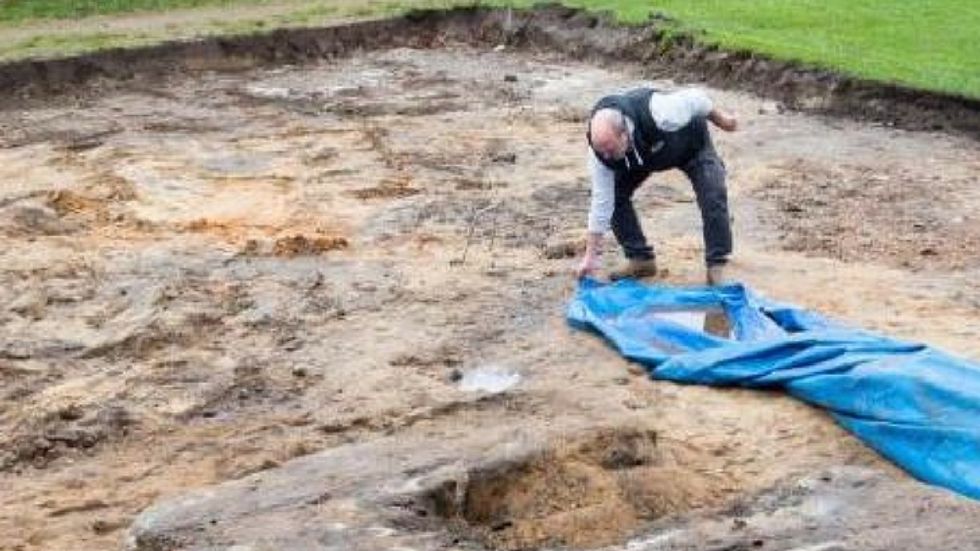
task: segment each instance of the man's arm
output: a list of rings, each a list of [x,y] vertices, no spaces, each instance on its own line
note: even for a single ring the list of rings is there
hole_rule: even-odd
[[[718,109],[704,91],[698,88],[689,88],[670,93],[656,93],[651,96],[649,107],[653,118],[659,129],[668,132],[673,132],[686,125],[693,118],[705,118],[720,128],[727,131],[734,131],[737,127],[737,121],[733,116]]]
[[[576,270],[576,277],[581,278],[593,275],[600,269],[601,265],[602,244],[604,237],[601,233],[588,232],[586,238],[586,251],[579,265]]]
[[[604,236],[609,229],[614,207],[615,192],[614,173],[597,159],[593,151],[589,148],[588,161],[592,182],[591,198],[586,239],[586,250],[583,258],[576,271],[576,275],[581,278],[595,273],[599,268]]]
[[[707,115],[707,119],[716,126],[728,132],[736,131],[738,125],[737,120],[733,115],[722,111],[714,107]]]

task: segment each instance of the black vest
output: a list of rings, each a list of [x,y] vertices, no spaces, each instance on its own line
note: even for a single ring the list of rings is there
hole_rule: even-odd
[[[659,92],[651,88],[637,88],[618,95],[610,95],[599,100],[593,109],[592,114],[601,109],[611,108],[619,111],[632,121],[634,126],[631,143],[624,158],[617,161],[608,160],[597,154],[597,159],[620,176],[644,177],[653,172],[682,167],[706,144],[707,130],[704,118],[694,117],[684,126],[673,132],[665,132],[658,128],[650,113],[649,102],[652,95]],[[591,148],[591,136],[587,133]]]

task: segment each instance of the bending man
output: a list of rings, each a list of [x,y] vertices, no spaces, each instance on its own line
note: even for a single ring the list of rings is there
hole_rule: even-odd
[[[738,127],[735,118],[714,108],[711,101],[700,89],[690,89],[667,93],[648,88],[638,88],[621,94],[604,97],[595,106],[590,118],[587,136],[589,144],[588,161],[592,177],[592,191],[586,251],[577,271],[579,278],[598,271],[604,234],[611,228],[627,259],[626,264],[610,274],[611,279],[654,276],[657,272],[655,253],[645,237],[632,202],[633,193],[652,173],[672,169],[681,169],[691,181],[702,216],[708,284],[720,284],[724,278],[724,267],[732,250],[732,239],[725,181],[725,167],[713,146],[706,121],[729,132]]]

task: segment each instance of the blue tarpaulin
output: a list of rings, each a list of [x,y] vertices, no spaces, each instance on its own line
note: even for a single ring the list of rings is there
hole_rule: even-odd
[[[904,342],[840,324],[811,311],[770,301],[737,284],[715,287],[681,288],[645,285],[629,279],[609,285],[588,279],[581,281],[577,294],[566,311],[573,326],[594,330],[606,338],[623,356],[646,366],[653,377],[686,383],[784,389],[795,397],[828,410],[838,422],[890,460],[922,480],[980,499],[980,365],[921,344]]]

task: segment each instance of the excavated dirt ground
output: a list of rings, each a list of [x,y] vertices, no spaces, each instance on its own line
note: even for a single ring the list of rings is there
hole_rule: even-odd
[[[839,428],[824,414],[779,394],[693,387],[650,381],[597,338],[567,328],[561,310],[575,287],[571,274],[588,203],[582,116],[599,95],[650,78],[643,68],[627,65],[593,66],[540,53],[451,46],[440,50],[385,49],[312,65],[177,77],[154,86],[116,85],[104,97],[0,113],[5,146],[0,152],[0,457],[0,550],[98,550],[118,548],[133,517],[156,500],[275,467],[292,458],[344,444],[422,437],[448,441],[466,433],[461,450],[479,450],[479,433],[509,427],[545,427],[552,432],[599,426],[620,428],[553,451],[469,487],[465,512],[441,511],[450,530],[498,549],[526,549],[544,545],[599,546],[619,543],[653,519],[688,509],[732,506],[734,500],[831,467],[863,467],[901,484],[908,479]],[[739,114],[743,129],[714,138],[728,166],[737,244],[732,274],[763,292],[896,336],[921,340],[980,361],[980,147],[967,138],[795,114],[752,95],[710,89],[717,103]],[[673,284],[701,282],[700,224],[692,192],[680,173],[655,176],[638,194],[639,208]],[[948,549],[976,549],[974,535],[943,523],[915,525]],[[498,395],[466,390],[469,372],[480,369],[520,379]]]

